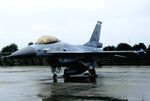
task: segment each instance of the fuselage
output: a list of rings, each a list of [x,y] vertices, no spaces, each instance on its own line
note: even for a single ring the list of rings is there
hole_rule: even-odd
[[[14,57],[12,56],[17,57],[24,56],[28,54],[31,56],[45,56],[50,54],[51,53],[78,53],[93,52],[100,52],[101,50],[101,49],[93,47],[84,46],[80,45],[74,45],[68,44],[60,41],[55,43],[49,44],[34,44],[24,48],[18,51],[15,52],[10,56]]]
[[[79,45],[73,45],[62,42],[55,42],[57,43],[49,44],[43,44],[45,45],[41,44],[35,44],[31,46],[30,47],[34,48],[36,52],[37,57],[38,56],[41,55],[45,55],[51,53],[58,53],[56,52],[63,53],[69,53],[67,52],[72,53],[77,53],[92,52],[98,52],[102,51],[98,48],[91,47]]]

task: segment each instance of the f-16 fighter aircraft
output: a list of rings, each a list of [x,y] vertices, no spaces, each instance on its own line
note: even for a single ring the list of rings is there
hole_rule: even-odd
[[[98,58],[99,56],[103,56],[103,54],[113,54],[119,57],[121,55],[118,55],[116,54],[120,52],[118,51],[112,51],[114,52],[108,51],[102,51],[100,48],[102,47],[102,43],[99,43],[100,34],[102,22],[98,21],[97,22],[97,23],[91,37],[89,41],[83,45],[73,45],[66,43],[62,42],[58,39],[54,37],[50,36],[44,36],[37,40],[37,42],[32,45],[29,46],[15,52],[10,55],[11,58],[17,58],[34,57],[44,57],[46,58],[46,62],[50,65],[54,74],[53,79],[55,80],[57,77],[57,72],[60,68],[64,67],[64,77],[69,77],[69,76],[83,73],[86,71],[90,72],[89,73],[89,77],[96,77],[96,73],[95,68],[97,65]],[[126,53],[122,51],[121,51],[121,53]]]

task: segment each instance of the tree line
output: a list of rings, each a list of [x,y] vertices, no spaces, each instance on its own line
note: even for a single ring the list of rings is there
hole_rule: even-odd
[[[18,50],[18,46],[14,43],[11,44],[6,46],[2,48],[1,53],[2,54],[10,53],[14,52]]]
[[[137,51],[142,49],[143,50],[150,50],[150,44],[147,48],[146,45],[143,43],[136,44],[132,46],[126,43],[120,43],[116,46],[112,45],[110,47],[110,45],[103,48],[104,51],[123,51],[136,50]]]

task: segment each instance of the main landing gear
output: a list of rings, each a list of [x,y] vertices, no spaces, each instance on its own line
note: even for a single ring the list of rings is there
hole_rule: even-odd
[[[96,73],[95,68],[89,68],[88,72],[89,70],[89,80],[94,83],[96,83],[96,77],[97,77]]]
[[[80,68],[75,68],[77,69],[73,68],[72,69],[70,68],[71,69],[66,68],[65,70],[64,68],[64,79],[67,80],[70,78],[70,75],[74,75],[83,73],[85,70],[84,68],[82,71],[82,68],[78,69]],[[89,75],[89,79],[95,79],[97,77],[95,69],[93,66],[90,66],[88,70],[89,72],[88,77]],[[60,68],[58,69],[59,68],[54,68],[53,71],[53,82],[56,83],[58,78],[57,72],[58,74],[60,72]]]
[[[58,77],[56,73],[54,73],[53,76],[53,82],[56,83],[58,78]]]
[[[96,68],[90,67],[88,71],[89,71],[89,77],[93,77],[91,78],[95,77],[93,78],[97,77],[95,69]]]

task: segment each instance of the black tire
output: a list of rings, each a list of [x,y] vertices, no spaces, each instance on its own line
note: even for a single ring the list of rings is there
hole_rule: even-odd
[[[58,78],[57,74],[54,74],[53,77],[53,82],[57,82],[57,78]]]
[[[89,75],[90,73],[89,77],[97,77],[95,69],[89,69]]]

